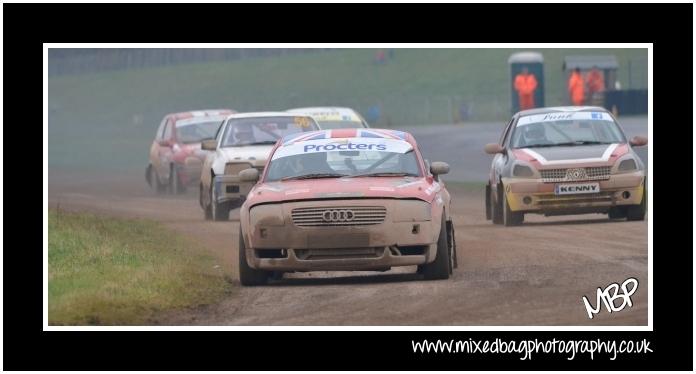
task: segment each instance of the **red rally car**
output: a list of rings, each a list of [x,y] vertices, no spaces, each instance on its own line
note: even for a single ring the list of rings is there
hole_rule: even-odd
[[[228,115],[236,112],[230,109],[218,109],[216,110],[201,110],[167,114],[160,123],[150,148],[149,159],[145,175],[148,184],[158,194],[169,192],[176,194],[185,192],[187,186],[197,186],[200,178],[202,165],[208,152],[201,149],[201,141],[208,139],[215,138],[216,133],[221,124]]]

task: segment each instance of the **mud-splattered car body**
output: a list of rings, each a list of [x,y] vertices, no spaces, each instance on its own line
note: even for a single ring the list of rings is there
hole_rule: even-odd
[[[642,220],[645,212],[645,168],[641,160],[631,147],[648,144],[645,137],[635,137],[628,141],[612,114],[600,107],[556,107],[528,110],[517,113],[507,125],[499,142],[486,145],[486,152],[494,155],[486,191],[486,216],[495,222],[510,225],[520,224],[527,213],[554,215],[597,213],[608,213],[611,218],[627,218],[631,220]]]
[[[225,220],[229,219],[229,211],[240,206],[254,183],[241,181],[238,174],[244,169],[255,168],[262,172],[275,143],[285,135],[318,130],[316,122],[308,116],[283,112],[257,112],[234,114],[226,117],[214,139],[203,143],[203,148],[211,151],[206,158],[199,176],[199,202],[204,212],[206,219]],[[242,135],[248,139],[236,138]]]
[[[208,151],[201,150],[201,143],[204,139],[213,137],[223,120],[235,111],[229,109],[219,109],[215,110],[202,110],[167,114],[161,122],[150,148],[148,165],[145,174],[147,183],[158,193],[168,192],[177,193],[185,191],[186,187],[196,186],[199,180],[202,166]]]
[[[452,271],[454,251],[454,234],[450,216],[450,196],[438,174],[447,173],[448,165],[434,162],[429,169],[422,157],[413,136],[405,132],[373,129],[341,129],[312,132],[304,136],[286,138],[277,144],[259,183],[253,187],[241,208],[240,273],[243,284],[253,284],[271,271],[351,270],[387,270],[394,266],[418,265],[434,279],[447,278]],[[321,177],[300,178],[273,176],[280,170],[288,170],[286,165],[275,167],[281,161],[313,152],[323,154],[335,175],[325,174]],[[379,154],[389,158],[392,152],[403,152],[397,156],[407,161],[388,170],[408,170],[407,174],[380,169],[386,161],[371,170],[372,152],[366,147],[381,147],[374,157],[380,163]],[[261,276],[252,280],[244,275],[251,272]],[[440,267],[439,273],[431,271],[436,261]],[[373,174],[364,176],[365,169]]]
[[[368,128],[370,127],[365,119],[356,111],[350,108],[342,107],[309,107],[305,108],[288,109],[287,112],[298,114],[304,114],[312,116],[316,121],[321,129],[360,128]]]

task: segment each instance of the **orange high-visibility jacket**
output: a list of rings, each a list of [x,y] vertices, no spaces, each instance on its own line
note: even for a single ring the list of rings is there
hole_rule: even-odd
[[[514,87],[517,92],[521,96],[533,95],[534,92],[537,87],[537,81],[533,74],[525,74],[521,73],[516,76],[514,83]]]
[[[602,73],[598,70],[591,70],[587,77],[587,83],[590,93],[597,92],[602,92],[605,88],[605,84],[604,79]]]
[[[581,74],[576,72],[573,72],[570,77],[568,87],[571,99],[572,102],[577,105],[581,104],[584,99],[584,83]]]

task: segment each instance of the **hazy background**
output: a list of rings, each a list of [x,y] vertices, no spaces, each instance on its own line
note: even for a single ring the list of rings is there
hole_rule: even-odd
[[[406,128],[421,133],[432,133],[421,126],[446,125],[451,133],[453,123],[460,127],[475,126],[477,134],[486,133],[487,139],[471,141],[476,145],[489,138],[496,141],[501,125],[510,118],[510,73],[507,58],[522,49],[401,49],[385,50],[384,64],[375,63],[377,49],[49,49],[48,115],[49,167],[53,170],[143,170],[147,162],[148,150],[158,125],[165,113],[210,108],[230,108],[239,111],[284,110],[292,107],[333,105],[354,107],[369,119],[369,107],[381,107],[379,120],[370,122],[373,127]],[[563,58],[569,55],[615,55],[619,63],[618,79],[624,89],[647,88],[647,49],[523,49],[542,53],[544,58],[545,93],[547,106],[567,104],[566,77],[562,70]],[[463,104],[469,108],[467,118],[461,118],[458,110]]]

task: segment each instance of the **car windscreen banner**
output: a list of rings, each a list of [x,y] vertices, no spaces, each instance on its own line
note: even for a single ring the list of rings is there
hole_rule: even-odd
[[[541,114],[524,116],[519,119],[517,126],[522,126],[534,123],[560,121],[569,120],[567,121],[578,120],[613,121],[613,119],[608,113],[600,112],[556,112],[552,113]]]
[[[279,147],[273,155],[272,160],[290,156],[313,153],[326,152],[353,151],[373,151],[397,153],[405,153],[413,149],[410,143],[401,140],[378,138],[350,138],[346,139],[340,138],[331,138],[327,139],[322,139],[290,143]]]

